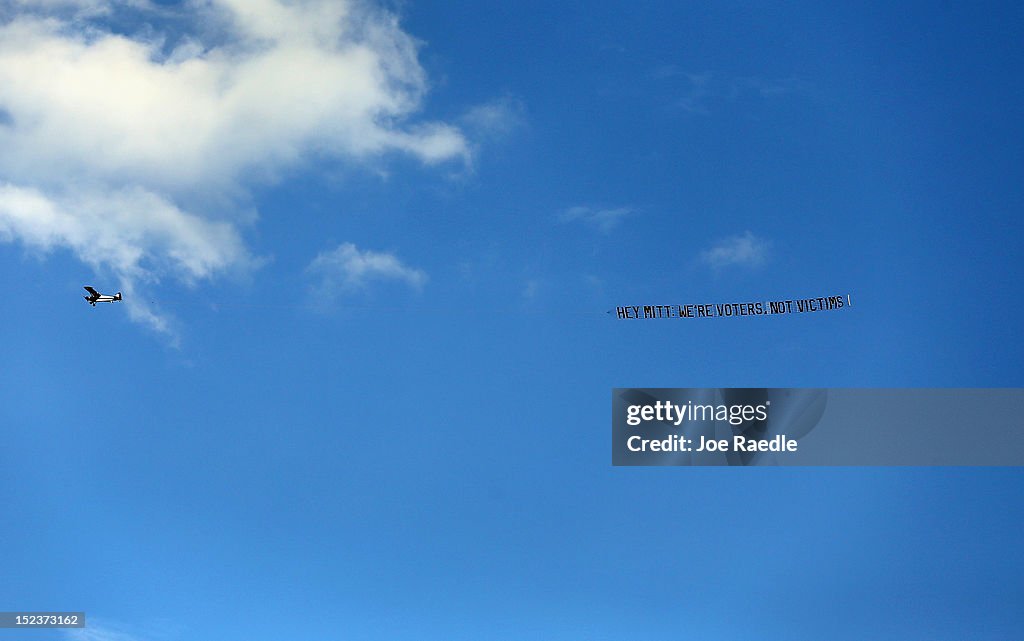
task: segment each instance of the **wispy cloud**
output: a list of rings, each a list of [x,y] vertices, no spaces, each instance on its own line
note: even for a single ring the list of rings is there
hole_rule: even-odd
[[[35,188],[0,183],[0,241],[20,240],[26,247],[44,252],[61,247],[68,248],[98,274],[113,275],[125,294],[125,305],[133,318],[160,332],[171,333],[167,319],[153,312],[145,302],[133,295],[138,287],[158,281],[160,275],[170,275],[185,283],[190,284],[230,268],[243,268],[255,263],[231,224],[206,219],[184,211],[161,196],[136,186],[117,189],[85,189],[45,192]]]
[[[405,265],[398,257],[391,253],[360,250],[352,243],[343,243],[333,250],[320,253],[307,268],[307,272],[317,280],[312,289],[318,297],[327,302],[335,300],[338,296],[365,288],[370,282],[393,281],[401,282],[415,289],[421,289],[428,279],[427,274],[422,270]]]
[[[541,289],[541,282],[536,279],[529,279],[526,283],[521,293],[522,297],[525,301],[532,301],[536,299]]]
[[[604,208],[597,208],[589,206],[574,206],[558,214],[559,221],[564,222],[578,221],[590,226],[603,233],[608,233],[617,226],[626,217],[634,213],[634,209],[630,207]]]
[[[69,641],[145,641],[138,637],[122,632],[106,628],[98,627],[91,624],[84,628],[69,630],[66,635]]]
[[[715,106],[738,101],[744,98],[757,97],[765,99],[791,95],[807,95],[811,93],[811,86],[806,82],[795,77],[783,78],[771,78],[733,75],[711,71],[693,72],[683,70],[673,65],[663,65],[652,70],[651,76],[657,80],[677,83],[680,97],[676,101],[674,106],[689,113],[701,115],[711,114]]]
[[[466,131],[470,132],[477,138],[502,138],[511,134],[521,127],[525,125],[525,104],[521,99],[510,95],[507,95],[472,107],[464,114],[460,121]]]
[[[164,631],[154,632],[144,632],[137,630],[129,629],[124,626],[104,621],[98,622],[90,618],[85,628],[68,629],[64,630],[65,638],[69,641],[161,641],[169,637]]]
[[[395,16],[369,1],[355,0],[213,0],[162,7],[140,0],[17,0],[3,12],[0,33],[0,237],[43,251],[66,247],[90,267],[117,280],[126,292],[169,277],[186,284],[254,264],[241,236],[250,219],[238,206],[253,182],[271,180],[317,156],[371,163],[388,154],[405,154],[428,164],[469,159],[471,145],[458,125],[414,120],[429,86],[417,56],[418,43],[401,29]],[[159,331],[169,332],[166,317],[136,301],[133,316]],[[496,128],[502,120],[497,105],[474,116]],[[118,14],[131,8],[132,19],[119,26]],[[166,34],[159,31],[162,24],[174,25]]]
[[[683,95],[676,103],[678,107],[690,113],[706,115],[710,112],[708,102],[718,89],[713,83],[714,76],[710,73],[683,73],[684,80]]]
[[[722,239],[700,254],[700,261],[711,267],[717,269],[734,266],[751,268],[761,266],[768,258],[771,243],[767,240],[756,236],[751,232],[747,231],[742,235]]]
[[[109,14],[113,3],[109,0],[13,0],[14,7],[23,10],[41,9],[46,10],[60,10],[69,12],[79,17],[90,17]],[[122,0],[121,4],[133,4],[140,5],[148,0]]]

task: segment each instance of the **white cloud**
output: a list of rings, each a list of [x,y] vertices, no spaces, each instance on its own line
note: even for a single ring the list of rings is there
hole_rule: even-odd
[[[558,217],[561,222],[579,221],[591,226],[604,233],[608,233],[613,229],[627,216],[633,213],[633,209],[629,207],[607,208],[595,208],[587,206],[574,206],[562,212]]]
[[[118,9],[147,10],[141,0],[17,0],[12,10],[0,14],[0,220],[5,239],[44,249],[67,247],[89,265],[110,267],[127,288],[168,275],[190,283],[251,262],[238,230],[243,215],[223,212],[223,204],[244,194],[253,181],[277,176],[313,157],[363,161],[394,153],[410,155],[428,164],[469,159],[470,147],[463,133],[450,123],[413,121],[429,85],[417,58],[418,43],[401,29],[394,15],[357,0],[215,0],[185,3],[171,17],[176,29],[185,24],[185,36],[162,35],[151,26],[127,35],[112,28]],[[102,14],[102,21],[83,18]]]
[[[174,639],[187,638],[187,628],[176,620],[165,618],[154,619],[144,624],[126,624],[98,618],[90,615],[86,627],[82,628],[63,629],[64,638],[70,641],[168,641]]]
[[[140,641],[137,637],[116,631],[104,629],[97,629],[91,624],[84,628],[67,632],[67,638],[73,641]]]
[[[144,634],[124,631],[123,626],[106,624],[108,623],[98,624],[91,618],[85,628],[64,629],[65,637],[71,641],[152,641],[158,638],[164,638],[164,635]]]
[[[0,102],[13,124],[0,130],[0,171],[9,180],[64,180],[67,175],[120,182],[131,180],[171,190],[230,185],[254,170],[279,170],[315,152],[347,157],[368,157],[391,151],[411,153],[427,163],[465,156],[468,147],[460,131],[444,123],[401,124],[417,108],[426,89],[425,74],[417,62],[415,41],[402,31],[393,17],[379,12],[360,15],[362,5],[341,1],[313,1],[286,5],[275,0],[217,0],[210,9],[195,8],[197,20],[224,18],[229,42],[208,46],[194,39],[184,39],[166,55],[163,40],[70,28],[66,21],[34,16],[20,17],[0,27]]]
[[[421,289],[428,279],[426,273],[421,270],[407,266],[393,254],[368,250],[359,250],[353,243],[343,243],[334,250],[320,253],[307,268],[308,273],[320,279],[314,289],[317,295],[329,301],[344,293],[362,289],[371,281],[400,281],[415,289]]]
[[[782,78],[754,77],[744,77],[708,71],[697,73],[687,72],[674,65],[661,65],[653,70],[652,77],[657,80],[670,81],[678,85],[682,94],[675,104],[678,108],[696,115],[709,115],[725,102],[734,102],[755,97],[766,99],[792,95],[808,97],[814,94],[811,84],[794,77]]]
[[[491,138],[501,138],[506,137],[525,124],[525,106],[522,100],[512,96],[505,96],[500,98],[474,106],[467,111],[461,119],[466,129],[480,136]]]
[[[66,247],[98,273],[115,277],[125,293],[125,303],[132,317],[161,332],[169,332],[168,321],[149,308],[145,300],[132,295],[139,285],[158,281],[161,274],[169,274],[186,283],[192,283],[234,266],[244,266],[253,262],[234,227],[227,223],[210,221],[182,211],[160,196],[138,187],[130,187],[119,190],[77,190],[71,194],[49,195],[35,189],[0,183],[0,241],[18,239],[29,248],[45,252]]]
[[[80,16],[95,16],[109,13],[110,7],[110,0],[13,0],[14,6],[20,9],[67,10],[73,11]],[[138,4],[147,0],[132,0]]]
[[[709,108],[707,104],[709,98],[718,90],[710,84],[714,76],[710,73],[695,74],[687,72],[684,76],[687,82],[686,93],[677,103],[680,108],[691,113],[705,115],[709,114]]]
[[[523,289],[522,294],[523,299],[530,301],[536,299],[541,289],[541,284],[539,280],[535,279],[529,279],[526,283]]]
[[[756,236],[748,230],[741,236],[736,236],[722,239],[700,254],[701,261],[715,269],[732,266],[755,267],[762,265],[767,259],[770,247],[770,242]]]

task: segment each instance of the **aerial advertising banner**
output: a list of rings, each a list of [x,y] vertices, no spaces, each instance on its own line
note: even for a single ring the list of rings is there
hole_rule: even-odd
[[[1024,389],[944,389],[668,388],[629,388],[612,390],[612,464],[618,466],[733,466],[766,465],[828,466],[1024,466]]]
[[[852,299],[850,294],[843,295],[808,298],[770,300],[751,302],[682,304],[678,305],[657,305],[619,306],[609,312],[614,312],[617,319],[699,318],[704,318],[796,314],[838,310],[851,305]]]

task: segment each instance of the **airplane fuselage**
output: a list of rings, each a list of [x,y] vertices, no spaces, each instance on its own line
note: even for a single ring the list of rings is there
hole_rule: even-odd
[[[95,307],[96,303],[100,302],[107,303],[111,303],[121,301],[122,297],[120,292],[114,295],[106,295],[100,294],[94,290],[88,288],[92,293],[88,296],[83,296],[84,299],[91,305]]]

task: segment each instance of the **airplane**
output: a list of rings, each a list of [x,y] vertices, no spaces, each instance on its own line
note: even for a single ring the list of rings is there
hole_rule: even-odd
[[[92,286],[85,286],[84,289],[88,291],[90,295],[82,297],[95,308],[97,302],[106,302],[110,303],[122,300],[122,295],[120,291],[114,295],[104,295],[99,293]]]

